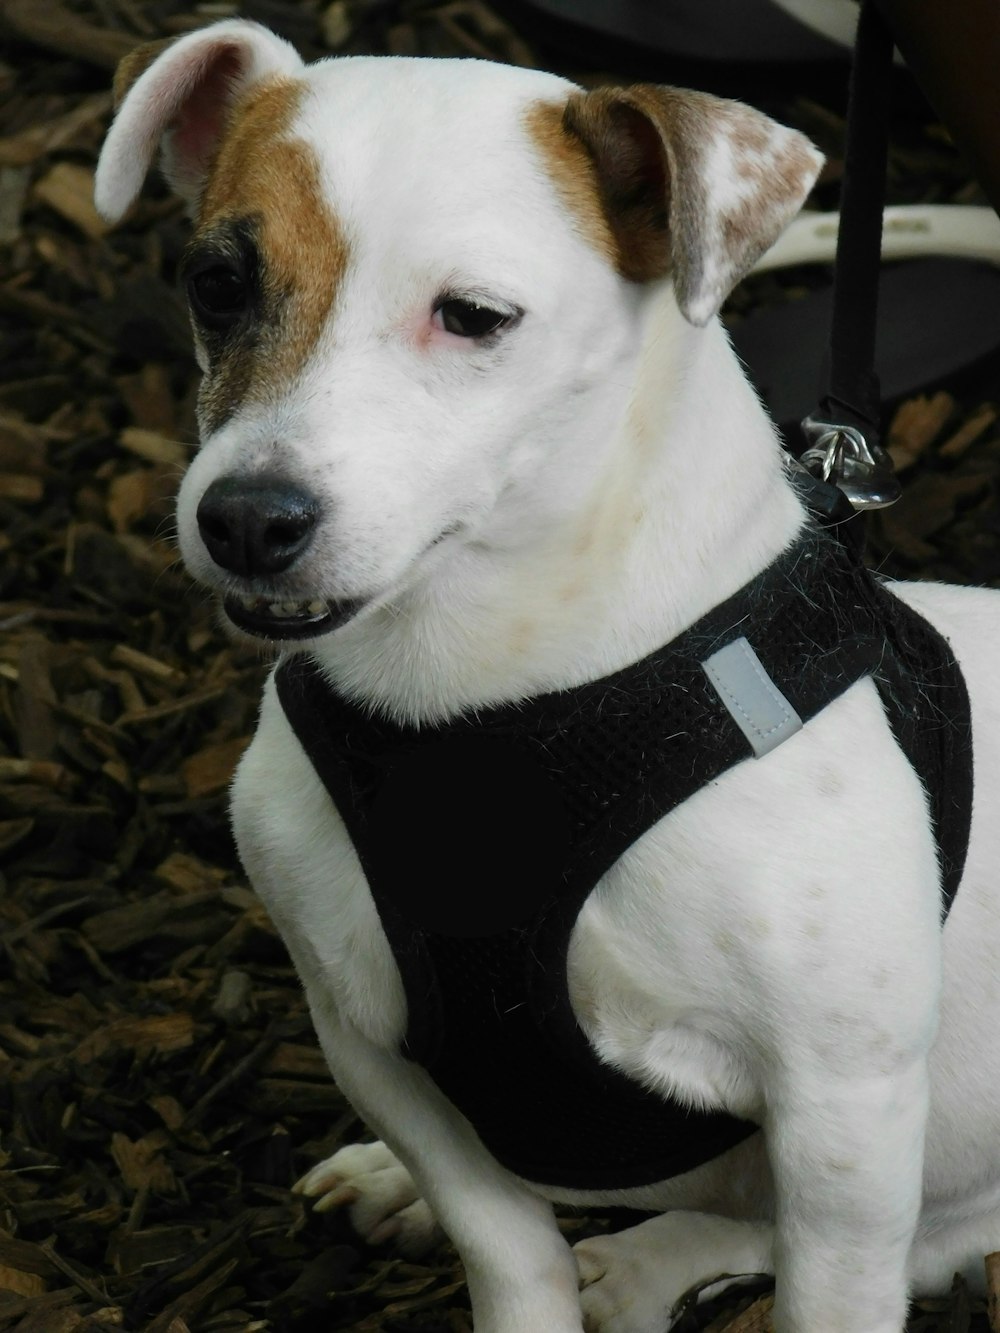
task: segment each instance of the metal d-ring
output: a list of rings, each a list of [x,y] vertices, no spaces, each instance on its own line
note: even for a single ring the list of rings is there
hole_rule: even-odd
[[[894,474],[891,460],[885,450],[877,443],[868,441],[859,429],[841,424],[820,421],[807,416],[801,424],[809,444],[800,457],[801,464],[813,475],[839,488],[856,510],[885,508],[895,502],[901,494],[900,483]]]

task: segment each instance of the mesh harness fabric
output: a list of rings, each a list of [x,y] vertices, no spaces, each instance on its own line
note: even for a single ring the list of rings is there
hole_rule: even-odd
[[[654,1093],[598,1059],[571,1011],[565,971],[569,937],[582,904],[603,874],[642,833],[708,782],[752,755],[751,746],[714,689],[701,663],[735,639],[746,638],[769,677],[805,723],[858,680],[874,681],[896,739],[925,786],[940,856],[943,916],[951,905],[964,862],[971,811],[972,749],[968,696],[954,655],[939,633],[870,574],[850,550],[822,529],[812,527],[758,577],[668,645],[603,680],[419,728],[391,721],[337,694],[307,657],[292,657],[279,666],[276,686],[288,720],[347,824],[403,980],[409,1010],[404,1054],[424,1066],[499,1161],[518,1175],[541,1184],[584,1189],[628,1188],[681,1174],[717,1156],[754,1132],[756,1125],[723,1113],[696,1111]]]

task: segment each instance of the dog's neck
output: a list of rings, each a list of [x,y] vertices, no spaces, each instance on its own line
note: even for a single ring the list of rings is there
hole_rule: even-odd
[[[441,559],[417,586],[345,627],[320,646],[316,659],[336,688],[402,720],[426,724],[474,708],[577,685],[620,669],[670,640],[766,567],[792,540],[803,522],[803,507],[787,482],[776,432],[741,370],[718,320],[677,337],[677,308],[668,289],[650,308],[623,429],[606,455],[587,502],[530,541],[500,549],[489,543],[467,545]]]

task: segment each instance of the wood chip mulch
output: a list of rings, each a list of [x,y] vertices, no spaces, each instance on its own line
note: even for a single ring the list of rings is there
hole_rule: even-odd
[[[154,183],[127,223],[110,232],[91,205],[94,159],[110,113],[109,74],[133,45],[239,12],[272,24],[310,56],[345,51],[472,55],[551,65],[560,58],[480,0],[397,3],[375,0],[247,0],[245,5],[169,0],[0,0],[0,378],[0,1297],[0,1333],[224,1333],[228,1330],[416,1330],[470,1333],[462,1271],[447,1245],[419,1265],[359,1245],[341,1216],[313,1214],[289,1186],[311,1163],[365,1132],[325,1073],[295,976],[272,926],[240,873],[227,829],[225,787],[251,732],[265,664],[227,640],[179,567],[171,540],[171,496],[192,449],[194,374],[185,309],[172,279],[185,232],[178,206]],[[890,442],[907,483],[905,499],[880,525],[875,555],[895,571],[1000,585],[997,408],[981,388],[972,396],[951,386],[901,406]],[[932,123],[893,151],[898,197],[971,199],[975,189]],[[769,1327],[767,1287],[692,1307],[680,1327],[747,1333]],[[986,1330],[986,1315],[958,1282],[950,1299],[915,1309],[911,1330]],[[840,115],[809,96],[793,96],[785,115],[827,142],[835,181]],[[571,1239],[618,1221],[565,1216],[562,1224]],[[735,316],[766,287],[734,301]]]

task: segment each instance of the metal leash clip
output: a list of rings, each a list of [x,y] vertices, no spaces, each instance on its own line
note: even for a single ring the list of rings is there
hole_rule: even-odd
[[[837,487],[856,510],[880,509],[893,504],[901,496],[901,486],[894,473],[891,459],[881,445],[869,442],[859,429],[841,424],[819,421],[808,415],[800,424],[809,443],[798,460],[814,476]]]

